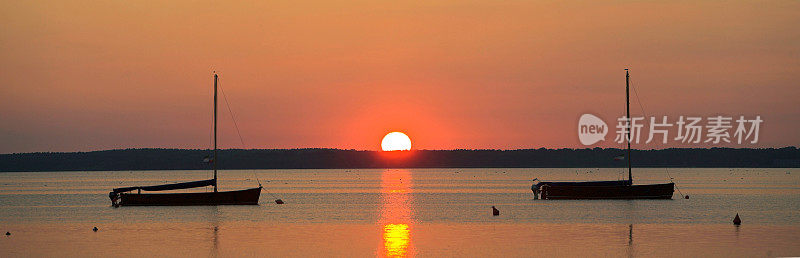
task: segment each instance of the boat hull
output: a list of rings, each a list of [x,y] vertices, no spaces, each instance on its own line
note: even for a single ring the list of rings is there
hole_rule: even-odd
[[[188,193],[147,193],[143,194],[131,193],[121,193],[119,205],[124,206],[178,206],[201,205],[257,205],[261,191],[261,187],[236,191],[214,192]]]
[[[571,185],[549,185],[545,184],[539,187],[542,194],[542,199],[560,200],[558,199],[672,199],[674,191],[674,183],[667,183],[665,184],[637,185],[589,185],[585,186]]]

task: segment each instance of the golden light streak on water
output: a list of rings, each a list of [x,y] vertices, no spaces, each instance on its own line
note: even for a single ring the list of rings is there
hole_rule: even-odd
[[[409,170],[385,170],[381,176],[381,191],[383,198],[381,212],[381,216],[383,248],[379,255],[385,257],[406,257],[413,256],[411,232],[412,217],[411,198],[410,194],[413,188],[411,173]]]
[[[406,224],[388,224],[384,226],[384,231],[383,236],[385,252],[387,257],[407,257],[407,251],[410,241],[410,235],[409,226]]]

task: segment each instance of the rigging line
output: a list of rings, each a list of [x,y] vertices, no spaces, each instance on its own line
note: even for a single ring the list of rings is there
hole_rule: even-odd
[[[636,87],[633,82],[633,81],[629,79],[631,85],[634,90],[636,98],[637,98],[637,102],[639,105],[643,116],[647,117],[647,116],[643,108],[642,102],[641,101],[638,95],[638,90],[637,92]]]
[[[229,114],[230,114],[239,138],[243,149],[246,148],[243,138],[238,127],[238,123],[237,123],[234,115],[228,101],[221,82],[218,82],[219,87],[225,101],[227,109],[229,110]],[[256,179],[259,186],[263,186],[260,182],[260,180],[254,170],[253,169],[253,174],[255,179]]]
[[[257,181],[257,182],[259,185],[260,187],[261,185],[260,181],[256,173],[255,172],[254,170],[253,172],[254,176]]]
[[[236,130],[243,148],[245,148],[245,145],[242,136],[240,132],[234,115],[231,109],[225,93],[221,82],[219,82],[219,86],[221,90],[224,99],[228,110],[229,110],[229,114],[230,114]]]
[[[674,185],[674,186],[678,191],[682,198],[685,198],[685,196],[680,190],[677,186],[678,185],[674,183],[673,179],[669,173],[668,170],[669,169],[665,167],[665,171],[667,175],[670,179],[670,183],[671,181]]]

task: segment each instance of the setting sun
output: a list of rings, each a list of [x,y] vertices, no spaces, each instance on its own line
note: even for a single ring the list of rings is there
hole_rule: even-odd
[[[394,151],[411,150],[411,141],[409,137],[405,134],[401,132],[391,132],[384,137],[381,144],[382,151]]]

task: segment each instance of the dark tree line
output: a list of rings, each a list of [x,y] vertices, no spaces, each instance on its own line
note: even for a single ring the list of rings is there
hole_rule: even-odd
[[[229,149],[219,151],[218,164],[219,169],[261,169],[370,168],[463,168],[504,167],[508,168],[529,167],[624,167],[627,161],[618,161],[613,158],[624,153],[622,149],[541,149],[516,150],[418,150],[406,152],[389,152],[329,149],[255,149],[251,150]],[[203,163],[202,159],[212,153],[208,150],[165,149],[123,149],[88,152],[0,154],[0,172],[21,171],[89,171],[112,170],[188,170],[211,169],[210,163]],[[639,167],[800,167],[800,151],[795,147],[748,149],[718,148],[694,149],[632,150],[632,166]]]

